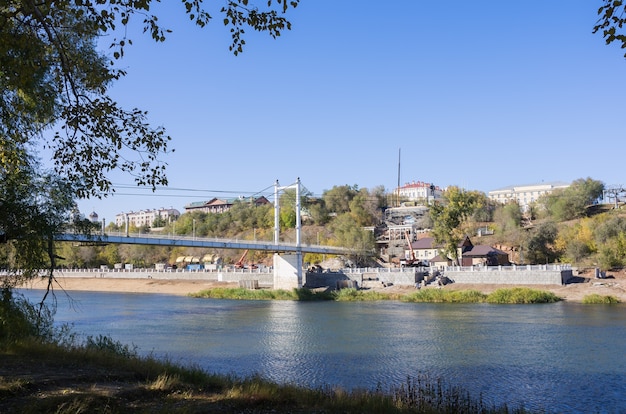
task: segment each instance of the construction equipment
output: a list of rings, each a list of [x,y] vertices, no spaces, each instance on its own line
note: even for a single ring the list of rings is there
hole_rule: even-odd
[[[244,252],[237,262],[235,262],[234,266],[236,269],[240,269],[244,268],[244,261],[248,253],[248,250],[245,250]]]
[[[244,261],[248,253],[248,250],[245,250],[241,257],[239,259],[234,265],[235,269],[248,269],[246,268],[256,269],[259,267],[254,264],[249,264],[249,266],[244,265]]]
[[[412,246],[412,242],[409,231],[407,229],[405,232],[405,238],[407,241],[408,246],[409,250],[409,258],[405,260],[401,260],[401,264],[403,264],[407,266],[415,267],[420,266],[424,266],[424,264],[415,257],[415,251],[414,251]]]

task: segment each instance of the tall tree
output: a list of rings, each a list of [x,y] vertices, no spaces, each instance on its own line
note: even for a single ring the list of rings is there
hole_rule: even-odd
[[[601,182],[590,178],[584,179],[576,179],[568,188],[556,190],[549,194],[542,196],[538,201],[543,204],[550,215],[557,221],[564,221],[582,217],[586,215],[587,209],[592,204],[602,195],[605,185]]]
[[[136,109],[124,109],[107,94],[112,83],[125,75],[125,71],[115,66],[133,40],[126,37],[126,28],[140,19],[145,31],[157,42],[164,41],[169,30],[160,26],[156,15],[149,14],[153,0],[66,0],[54,1],[8,0],[0,9],[0,144],[4,147],[11,143],[34,143],[43,139],[45,131],[55,128],[53,138],[44,142],[51,149],[57,174],[75,183],[78,196],[99,196],[113,190],[108,172],[119,170],[132,174],[139,185],[155,186],[167,183],[165,164],[161,157],[169,152],[170,139],[162,128],[152,128],[146,121],[146,112]],[[248,0],[225,0],[219,12],[223,14],[223,24],[230,28],[232,39],[231,50],[236,54],[242,52],[245,44],[244,34],[247,27],[266,32],[275,37],[291,27],[290,22],[281,14],[298,5],[299,0],[268,0],[265,10],[248,6]],[[192,22],[201,27],[212,21],[212,15],[205,8],[203,0],[183,0],[184,11]],[[113,59],[106,53],[97,50],[97,42],[105,33],[122,36],[113,38],[110,46]]]
[[[477,210],[486,204],[486,195],[477,191],[467,191],[455,186],[451,186],[442,194],[443,202],[437,202],[432,205],[429,213],[433,222],[433,236],[437,244],[442,246],[442,253],[453,259],[459,264],[458,247],[459,244],[467,234],[469,221],[476,210]]]
[[[349,212],[350,210],[350,203],[358,192],[358,186],[341,185],[343,186],[334,186],[332,189],[324,191],[322,198],[323,199],[327,210],[331,213],[338,215]]]
[[[528,231],[526,240],[524,244],[525,259],[531,264],[535,263],[539,264],[552,262],[558,258],[559,254],[554,247],[558,232],[556,225],[552,222],[545,222]]]
[[[367,259],[371,254],[375,246],[375,240],[372,232],[366,230],[359,226],[352,214],[348,213],[344,213],[336,217],[331,224],[331,228],[334,234],[335,242],[340,246],[346,247],[351,250],[350,257],[353,262],[358,266],[365,265]]]
[[[163,42],[170,30],[160,26],[157,15],[151,14],[151,7],[159,0],[5,0],[0,7],[0,176],[0,236],[4,239],[14,238],[21,248],[15,250],[15,258],[28,253],[30,261],[26,265],[53,268],[55,263],[53,233],[60,231],[60,223],[67,221],[73,197],[104,196],[114,191],[109,175],[114,170],[130,174],[138,185],[156,186],[167,184],[164,157],[170,150],[170,138],[161,127],[154,128],[147,123],[145,110],[122,108],[109,94],[109,87],[127,73],[116,66],[133,40],[126,36],[127,28],[137,23],[157,42]],[[207,11],[203,0],[182,0],[182,10],[194,24],[203,27],[218,13],[223,15],[223,23],[230,31],[232,38],[230,50],[236,55],[243,51],[245,29],[250,28],[277,37],[292,26],[283,14],[298,5],[299,0],[269,0],[261,8],[249,6],[248,0],[223,0],[214,13]],[[43,180],[33,150],[42,145],[51,151],[54,171]],[[98,50],[98,43],[106,34],[112,38],[109,51]]]
[[[603,0],[602,5],[598,10],[599,19],[593,29],[593,33],[601,32],[603,37],[605,40],[607,45],[616,42],[620,45],[622,49],[626,49],[626,34],[624,31],[624,27],[626,24],[626,5],[623,0]],[[626,52],[623,56],[626,57]]]
[[[1,287],[6,290],[29,278],[37,276],[42,269],[48,269],[49,283],[52,283],[52,271],[56,265],[58,257],[54,242],[54,236],[64,230],[72,220],[72,212],[74,208],[74,188],[58,176],[40,171],[37,161],[22,153],[23,158],[10,165],[0,165],[0,233],[4,242],[2,249],[4,262],[1,266],[10,270],[8,277],[3,278]],[[0,156],[4,152],[0,150]]]
[[[506,234],[512,231],[519,229],[522,221],[522,215],[520,207],[516,202],[511,202],[511,203],[497,207],[494,214],[494,220],[498,226],[498,232],[501,234]]]

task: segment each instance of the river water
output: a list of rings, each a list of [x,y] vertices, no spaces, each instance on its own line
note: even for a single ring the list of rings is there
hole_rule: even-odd
[[[617,413],[626,412],[626,307],[619,305],[587,305],[562,303],[539,305],[438,304],[409,304],[397,302],[314,302],[213,300],[164,295],[71,292],[71,301],[59,293],[56,323],[72,323],[75,331],[87,335],[108,335],[122,343],[136,345],[141,355],[151,354],[185,364],[192,364],[211,372],[244,376],[258,374],[281,383],[292,383],[309,387],[336,386],[346,389],[385,389],[403,384],[409,376],[425,375],[465,389],[487,402],[547,412],[581,412]],[[40,299],[41,292],[28,290],[25,295]]]

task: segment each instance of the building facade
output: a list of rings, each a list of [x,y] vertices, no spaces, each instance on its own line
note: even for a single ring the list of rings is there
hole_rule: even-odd
[[[401,200],[416,201],[414,202],[421,201],[430,202],[433,200],[440,199],[442,194],[442,189],[434,184],[420,181],[415,181],[405,184],[404,186],[397,188],[397,195]]]
[[[214,214],[226,212],[231,208],[236,201],[240,201],[244,202],[249,200],[244,198],[230,199],[222,199],[214,198],[208,201],[192,202],[184,207],[187,213],[196,211]],[[271,203],[263,196],[250,200],[257,206]]]
[[[177,220],[180,215],[178,210],[171,208],[168,209],[163,208],[159,209],[154,209],[142,210],[135,212],[119,213],[115,218],[115,222],[116,226],[121,227],[125,226],[127,222],[130,225],[137,227],[148,226],[152,228],[155,221],[160,218],[162,220],[166,223]]]
[[[502,204],[506,204],[512,201],[516,202],[520,207],[522,211],[527,211],[531,205],[544,195],[549,194],[555,190],[567,188],[570,184],[562,182],[554,182],[550,183],[545,183],[517,186],[511,186],[488,192],[488,198]]]

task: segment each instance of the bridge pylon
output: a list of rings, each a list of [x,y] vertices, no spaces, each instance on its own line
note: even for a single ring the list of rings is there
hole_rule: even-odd
[[[295,255],[289,255],[295,258],[285,256],[284,261],[280,259],[278,264],[284,269],[295,267],[296,273],[295,272],[296,281],[295,286],[291,287],[302,288],[303,272],[303,260],[301,240],[301,231],[302,227],[301,222],[301,182],[299,176],[295,184],[280,188],[278,179],[275,182],[275,187],[274,192],[275,196],[274,205],[275,212],[274,216],[275,220],[274,227],[274,244],[279,245],[280,225],[280,216],[279,191],[294,188],[296,192],[296,203],[295,207],[296,217],[296,250]],[[274,285],[276,289],[277,283],[283,284],[284,280],[289,278],[288,274],[291,273],[291,270],[285,270],[282,272],[277,272],[277,254],[274,255]]]

